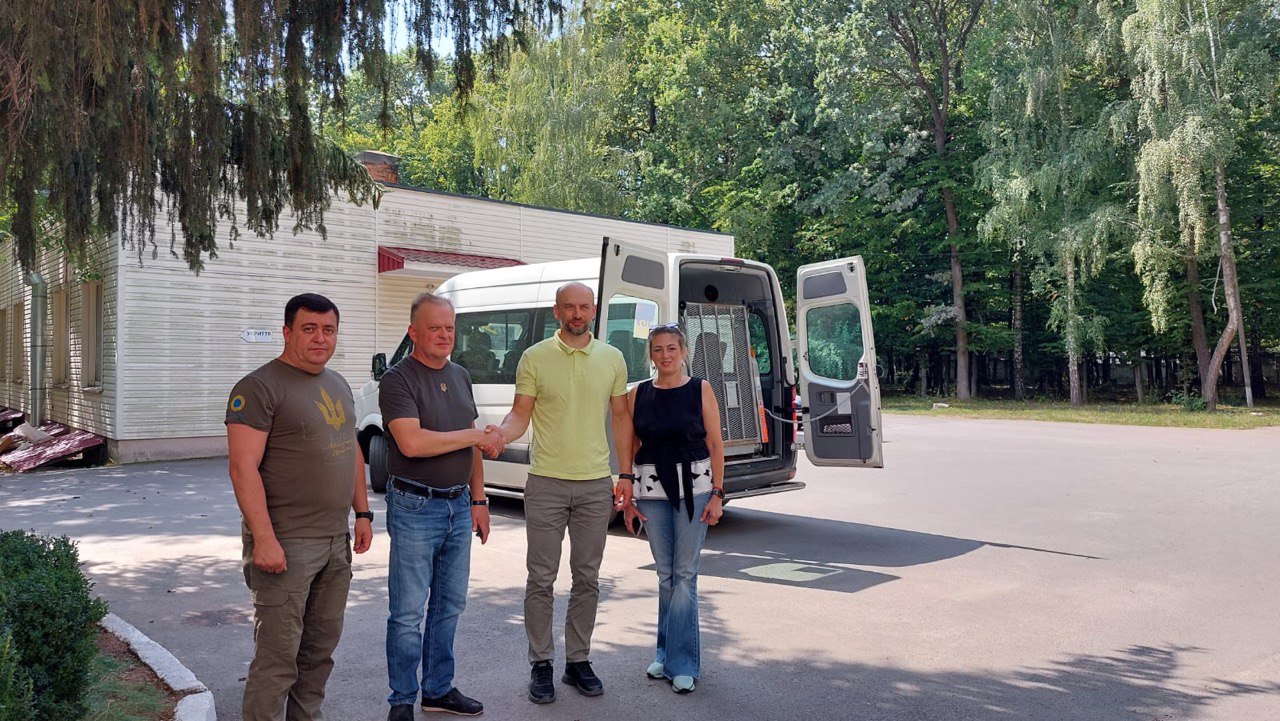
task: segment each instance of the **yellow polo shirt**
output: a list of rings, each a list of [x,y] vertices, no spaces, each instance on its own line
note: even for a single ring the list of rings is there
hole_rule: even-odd
[[[553,336],[530,347],[522,355],[516,373],[515,393],[535,397],[532,419],[533,436],[530,470],[532,474],[567,480],[591,480],[611,475],[606,427],[610,398],[627,394],[627,370],[625,361],[620,351],[593,337],[584,349],[575,349],[562,342],[558,330]]]

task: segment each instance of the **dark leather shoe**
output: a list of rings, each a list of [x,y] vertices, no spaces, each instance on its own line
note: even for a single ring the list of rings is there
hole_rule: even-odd
[[[574,686],[583,696],[600,696],[603,692],[603,684],[594,672],[589,661],[566,663],[565,673],[562,677],[562,683]]]
[[[414,717],[414,712],[412,704],[400,704],[391,706],[388,716],[388,721],[413,721]]]
[[[555,700],[555,690],[553,682],[553,668],[551,660],[534,662],[531,671],[531,679],[528,694],[530,701],[539,704],[549,704]]]
[[[483,705],[479,702],[464,695],[455,687],[442,697],[436,698],[428,698],[424,696],[421,701],[422,709],[426,712],[442,712],[462,716],[475,716],[483,713]]]

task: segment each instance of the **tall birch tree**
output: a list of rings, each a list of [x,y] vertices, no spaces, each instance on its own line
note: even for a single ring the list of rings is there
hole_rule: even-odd
[[[1228,316],[1201,376],[1201,393],[1209,409],[1215,409],[1219,400],[1218,381],[1231,343],[1244,332],[1235,243],[1231,225],[1229,162],[1239,150],[1239,140],[1259,103],[1270,96],[1275,84],[1275,64],[1267,56],[1266,45],[1276,30],[1274,11],[1258,0],[1138,0],[1136,11],[1123,22],[1124,45],[1136,69],[1132,90],[1137,126],[1143,137],[1137,158],[1139,239],[1134,246],[1135,263],[1146,287],[1145,297],[1158,330],[1167,325],[1171,298],[1170,272],[1185,247],[1194,258],[1204,254],[1218,259]]]
[[[984,235],[1009,241],[1018,255],[1017,262],[1032,261],[1036,290],[1050,299],[1050,326],[1060,334],[1066,354],[1071,404],[1082,405],[1084,398],[1080,368],[1085,341],[1101,341],[1102,319],[1088,308],[1082,286],[1099,273],[1114,243],[1128,234],[1128,211],[1116,187],[1124,178],[1124,168],[1112,143],[1105,108],[1115,98],[1107,83],[1108,54],[1114,47],[1093,6],[1032,0],[1002,8],[990,31],[1000,38],[991,73],[990,116],[983,129],[988,151],[980,162],[980,185],[996,201],[978,226]]]

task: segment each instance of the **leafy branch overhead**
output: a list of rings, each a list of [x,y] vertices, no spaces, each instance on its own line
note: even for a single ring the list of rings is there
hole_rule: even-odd
[[[498,58],[522,37],[512,30],[529,20],[541,25],[562,11],[558,0],[414,0],[390,5],[383,0],[279,3],[243,0],[68,0],[0,4],[0,208],[13,207],[11,227],[20,264],[30,270],[42,241],[40,215],[46,212],[60,230],[58,241],[71,257],[82,261],[91,238],[116,231],[142,255],[148,245],[155,252],[156,217],[164,211],[182,233],[169,248],[197,272],[217,251],[216,231],[219,221],[269,236],[285,213],[293,213],[297,228],[323,228],[323,215],[334,193],[343,193],[358,204],[377,200],[377,189],[362,168],[337,147],[321,138],[317,119],[346,108],[346,77],[355,67],[382,93],[382,124],[388,124],[388,21],[402,20],[422,69],[433,73],[441,43],[451,40],[456,87],[465,94],[476,80],[476,57]],[[242,202],[247,211],[242,219],[234,211]]]

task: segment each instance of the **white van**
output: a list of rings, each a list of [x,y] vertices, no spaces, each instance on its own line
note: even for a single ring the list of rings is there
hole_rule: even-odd
[[[605,238],[601,257],[469,272],[452,277],[436,291],[456,305],[456,344],[452,359],[471,373],[480,426],[501,422],[513,404],[516,367],[523,351],[559,328],[552,311],[556,289],[570,281],[580,281],[598,291],[597,337],[622,351],[633,385],[653,375],[647,352],[648,329],[655,323],[679,322],[688,337],[690,374],[710,381],[720,404],[726,459],[725,498],[733,499],[801,489],[805,484],[796,480],[795,397],[797,385],[808,406],[802,408],[806,454],[815,465],[882,467],[880,404],[872,323],[862,258],[853,257],[800,267],[797,278],[796,316],[799,369],[793,367],[792,342],[780,285],[771,266],[748,260],[642,249]],[[381,352],[373,357],[373,377],[357,399],[358,439],[369,463],[372,488],[385,492],[387,447],[378,402],[378,382],[385,370],[408,356],[414,348],[407,334],[389,360]],[[532,427],[525,436],[508,445],[498,460],[485,460],[486,489],[490,495],[521,498],[527,474]]]

